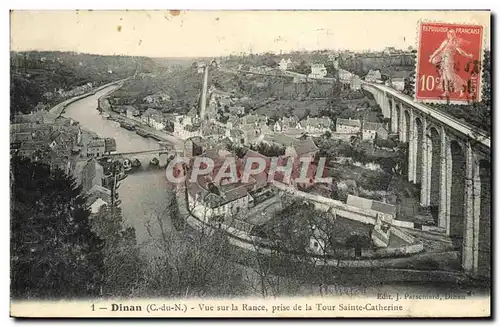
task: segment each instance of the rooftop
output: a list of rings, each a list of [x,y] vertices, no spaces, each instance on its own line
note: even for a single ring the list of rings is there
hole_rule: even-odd
[[[337,118],[337,125],[342,125],[354,127],[361,127],[361,121],[358,119],[347,119]]]
[[[332,126],[331,125],[331,121],[329,118],[325,117],[318,118],[308,117],[308,118],[302,121],[301,123],[307,126],[319,128],[328,127]]]
[[[311,138],[307,138],[303,140],[295,140],[295,141],[292,146],[295,150],[296,154],[300,156],[300,155],[308,153],[317,151],[319,149],[318,148],[315,144]]]
[[[88,147],[104,147],[105,145],[105,140],[100,138],[96,138],[98,139],[91,139],[88,144]]]
[[[368,122],[364,122],[363,125],[363,130],[370,130],[375,131],[379,129],[380,128],[384,128],[383,124],[382,123]]]
[[[347,199],[346,204],[363,209],[367,209],[377,211],[381,213],[388,214],[395,216],[396,214],[396,206],[389,204],[377,201],[370,199],[354,196],[349,194]]]

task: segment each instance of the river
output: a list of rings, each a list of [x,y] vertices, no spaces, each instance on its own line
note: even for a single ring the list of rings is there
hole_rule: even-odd
[[[122,181],[118,191],[119,195],[122,200],[121,207],[125,224],[135,228],[138,245],[142,244],[141,248],[147,248],[144,243],[151,240],[146,225],[150,219],[161,213],[160,211],[165,207],[164,203],[167,199],[166,186],[166,181],[163,170],[148,170],[135,172]],[[63,115],[79,122],[82,128],[96,133],[102,137],[113,137],[116,141],[117,152],[128,152],[159,149],[160,147],[157,141],[149,138],[144,138],[131,131],[118,127],[116,122],[103,118],[96,109],[99,98],[118,88],[118,86],[109,86],[93,95],[77,101],[67,106]],[[159,235],[159,229],[156,222],[151,229],[154,235]],[[165,228],[171,228],[170,223]]]

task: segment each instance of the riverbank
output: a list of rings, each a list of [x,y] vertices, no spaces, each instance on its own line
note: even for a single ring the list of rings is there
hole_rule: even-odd
[[[98,92],[110,86],[116,85],[117,84],[122,83],[128,79],[129,78],[125,79],[124,79],[116,81],[106,84],[94,89],[91,91],[81,95],[74,97],[73,97],[62,102],[53,107],[49,110],[49,113],[56,116],[57,119],[63,113],[67,106],[77,101],[92,95],[94,95]]]
[[[172,135],[162,131],[157,130],[143,123],[140,119],[128,117],[117,113],[113,111],[110,104],[108,99],[112,92],[101,97],[100,97],[98,101],[99,107],[104,112],[108,113],[112,119],[113,118],[118,119],[134,126],[138,126],[149,134],[152,135],[155,140],[160,140],[172,144],[178,151],[183,149],[184,142]]]

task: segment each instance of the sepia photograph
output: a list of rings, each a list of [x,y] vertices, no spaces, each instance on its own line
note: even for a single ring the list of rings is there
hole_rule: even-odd
[[[288,10],[10,10],[10,316],[23,317],[490,317],[492,274],[491,196],[492,178],[491,11]]]

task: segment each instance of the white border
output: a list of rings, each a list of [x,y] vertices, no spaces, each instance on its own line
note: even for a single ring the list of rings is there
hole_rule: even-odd
[[[4,76],[9,76],[9,27],[9,9],[69,9],[82,8],[105,9],[113,8],[120,9],[163,8],[167,7],[174,8],[201,9],[250,9],[254,8],[265,9],[272,9],[285,8],[292,9],[331,8],[333,4],[331,1],[321,1],[313,0],[305,1],[291,0],[285,2],[281,1],[256,0],[246,3],[242,2],[218,0],[207,2],[200,0],[173,0],[169,1],[149,0],[142,1],[124,0],[115,3],[95,0],[64,2],[55,0],[48,0],[41,2],[33,0],[2,1],[2,21],[3,27],[0,33],[5,49],[0,54],[4,67]],[[1,230],[4,248],[1,253],[4,264],[1,278],[3,294],[2,303],[3,312],[2,317],[2,326],[9,326],[14,325],[15,321],[9,318],[9,252],[5,250],[9,248],[9,203],[8,174],[9,164],[7,160],[0,161],[3,171],[1,183],[2,190],[0,207],[4,210],[3,219],[4,226]],[[500,7],[498,1],[477,0],[469,2],[421,0],[405,9],[440,9],[444,8],[465,9],[485,9],[489,8],[498,13]],[[409,4],[400,1],[390,0],[382,0],[375,2],[363,0],[353,0],[346,2],[335,2],[336,9],[401,9]],[[4,122],[8,125],[9,105],[9,83],[4,81],[4,85],[2,94]],[[2,130],[2,136],[3,153],[7,153],[9,141],[8,126]],[[456,321],[425,321],[426,325],[445,325],[456,326]],[[159,326],[164,326],[165,322],[174,325],[181,325],[175,321],[150,321],[147,323]],[[52,325],[53,321],[30,322],[30,326],[38,326],[43,324]],[[380,325],[386,325],[385,321],[366,321],[367,324]],[[335,320],[333,324],[360,323],[339,320]],[[87,321],[94,326],[105,325],[100,321]],[[71,326],[73,322],[59,322],[58,325]],[[496,113],[495,124],[500,124],[500,115]],[[214,322],[206,321],[199,321],[200,324],[214,324]],[[121,322],[107,320],[106,324],[116,324]],[[418,321],[404,321],[409,324],[418,324]],[[293,325],[299,322],[287,321],[287,324]],[[259,324],[266,325],[269,323],[261,320]],[[496,223],[497,236],[500,224]],[[492,60],[496,61],[498,57],[496,53]],[[500,260],[499,256],[495,253],[495,259]],[[142,322],[132,321],[134,325]],[[498,269],[496,269],[495,278],[497,277]],[[233,320],[227,323],[233,324]],[[496,32],[493,36],[497,38]]]

